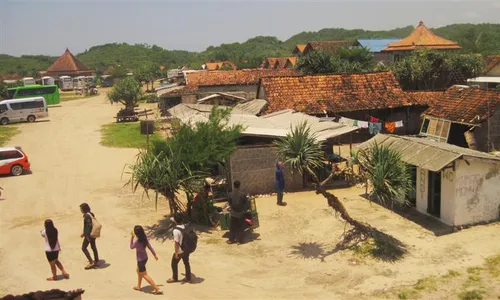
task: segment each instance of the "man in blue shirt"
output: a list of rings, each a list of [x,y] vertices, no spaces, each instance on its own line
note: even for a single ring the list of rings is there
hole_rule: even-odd
[[[285,180],[283,172],[283,165],[281,161],[276,162],[275,181],[275,185],[277,192],[277,205],[284,206],[286,206],[286,202],[283,202],[283,195],[285,187]]]

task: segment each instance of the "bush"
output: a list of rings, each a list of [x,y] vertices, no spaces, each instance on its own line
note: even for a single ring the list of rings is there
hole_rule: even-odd
[[[146,101],[146,103],[157,103],[159,99],[156,94],[148,94],[146,95],[141,99]]]

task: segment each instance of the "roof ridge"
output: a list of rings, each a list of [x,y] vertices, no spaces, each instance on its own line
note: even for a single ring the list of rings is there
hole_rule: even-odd
[[[262,77],[265,78],[272,78],[270,79],[277,78],[300,77],[307,77],[305,76],[312,77],[320,76],[337,75],[360,75],[375,74],[390,73],[394,73],[391,71],[369,71],[367,72],[350,72],[330,73],[310,74],[289,75],[281,75],[269,77]]]

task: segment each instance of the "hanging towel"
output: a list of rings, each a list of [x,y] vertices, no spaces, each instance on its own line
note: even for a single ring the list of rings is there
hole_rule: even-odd
[[[376,123],[370,122],[368,127],[369,131],[370,134],[375,135],[379,133],[382,127],[382,124],[380,123]]]
[[[368,128],[368,122],[366,121],[358,121],[357,124],[358,128]]]
[[[396,127],[396,123],[394,122],[386,122],[385,125],[385,129],[390,133],[394,133]]]
[[[374,123],[378,123],[380,120],[379,119],[374,117],[370,117],[370,122]]]
[[[403,121],[399,121],[395,122],[395,127],[398,128],[403,127]]]

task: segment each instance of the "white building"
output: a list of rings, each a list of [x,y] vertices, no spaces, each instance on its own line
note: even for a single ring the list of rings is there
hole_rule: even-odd
[[[444,223],[451,226],[458,226],[492,221],[500,218],[500,157],[490,154],[435,141],[420,137],[401,136],[378,134],[378,135],[357,147],[361,149],[366,149],[375,142],[381,145],[389,145],[401,152],[403,161],[414,166],[415,178],[414,182],[415,186],[416,209],[420,212],[438,218]]]

